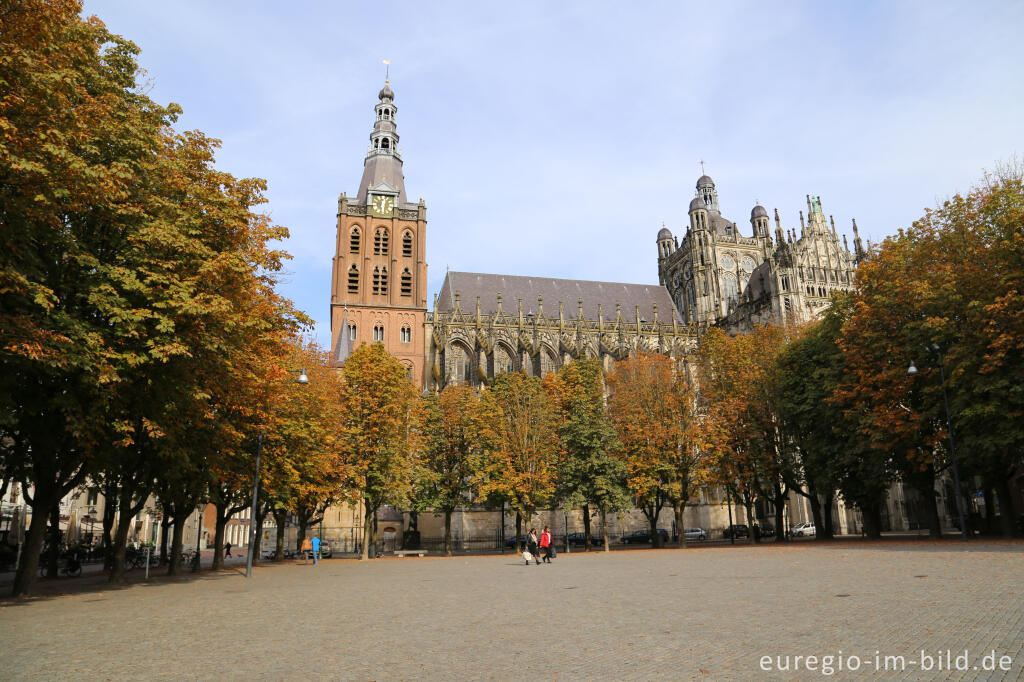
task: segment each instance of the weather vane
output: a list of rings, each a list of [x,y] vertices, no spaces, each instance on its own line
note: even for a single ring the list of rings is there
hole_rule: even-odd
[[[389,84],[389,72],[390,60],[386,59],[382,60],[383,63],[386,67],[386,77],[385,82]]]
[[[699,162],[701,166],[701,172],[703,176],[705,174],[704,165],[705,161],[701,160]]]

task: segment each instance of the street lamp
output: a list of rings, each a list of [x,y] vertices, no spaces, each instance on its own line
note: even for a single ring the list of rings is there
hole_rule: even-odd
[[[246,564],[246,578],[250,578],[252,574],[252,569],[256,539],[256,522],[258,511],[258,498],[260,463],[263,435],[262,429],[257,438],[256,458],[251,510],[249,539]],[[286,370],[291,373],[298,373],[297,383],[304,385],[310,383],[304,367],[300,370]]]
[[[955,449],[954,434],[945,380],[944,367],[944,355],[939,344],[933,344],[931,349],[938,355],[942,388],[947,421],[947,425],[950,447],[951,463],[953,472],[958,512],[962,537],[964,541],[968,541],[968,536],[962,497],[962,492]],[[913,359],[906,373],[911,376],[915,376],[918,372]]]

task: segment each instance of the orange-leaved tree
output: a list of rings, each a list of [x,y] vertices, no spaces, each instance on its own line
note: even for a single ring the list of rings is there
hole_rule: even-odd
[[[498,376],[483,394],[483,407],[486,419],[485,428],[486,456],[480,471],[478,493],[481,499],[507,499],[511,510],[516,513],[516,540],[522,539],[522,523],[552,498],[557,480],[557,463],[559,458],[558,421],[552,402],[544,390],[540,379],[517,372],[509,372]]]
[[[660,512],[667,504],[673,508],[680,541],[685,542],[683,516],[686,505],[698,486],[706,480],[707,474],[696,416],[694,392],[690,377],[674,358],[658,354],[641,353],[615,364],[607,379],[609,391],[609,413],[620,443],[619,454],[627,466],[627,484],[637,505],[649,521],[652,545],[661,546],[657,525]]]
[[[359,346],[345,362],[341,370],[342,378],[339,429],[343,455],[352,468],[352,487],[357,490],[364,509],[362,559],[368,559],[369,544],[376,542],[374,520],[379,509],[384,505],[399,506],[406,504],[412,492],[421,444],[419,391],[409,379],[403,365],[385,350],[381,343]]]
[[[468,386],[452,383],[439,393],[431,393],[424,397],[424,418],[423,427],[424,443],[421,472],[418,483],[420,503],[443,512],[445,520],[444,544],[446,555],[452,555],[451,518],[454,511],[472,501],[471,493],[473,484],[482,464],[483,441],[486,422],[480,396]]]

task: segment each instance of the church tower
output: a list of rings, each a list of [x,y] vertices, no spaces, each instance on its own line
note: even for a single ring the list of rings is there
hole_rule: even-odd
[[[418,385],[424,385],[424,327],[427,303],[427,266],[425,258],[426,210],[424,202],[410,203],[407,198],[397,132],[394,94],[387,79],[378,96],[374,122],[359,188],[355,196],[349,197],[343,192],[338,198],[336,249],[333,263],[331,297],[331,328],[333,356],[335,360],[343,359],[347,349],[378,341],[407,368],[410,378]]]

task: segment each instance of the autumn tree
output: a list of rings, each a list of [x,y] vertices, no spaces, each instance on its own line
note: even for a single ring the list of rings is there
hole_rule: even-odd
[[[358,347],[345,362],[342,368],[339,432],[343,456],[352,468],[351,476],[364,508],[362,558],[367,560],[369,544],[375,541],[375,520],[378,510],[384,505],[401,506],[409,499],[413,486],[413,478],[419,452],[419,435],[416,428],[419,418],[418,390],[408,378],[405,368],[378,343]]]
[[[485,426],[484,414],[479,395],[466,385],[451,384],[439,393],[431,393],[424,397],[423,424],[424,445],[420,479],[418,485],[422,504],[443,512],[445,521],[444,544],[446,555],[452,555],[451,532],[452,513],[472,500],[472,487],[482,464],[482,450]]]
[[[695,398],[690,378],[674,359],[663,355],[643,353],[617,363],[608,375],[609,413],[620,443],[619,453],[626,465],[628,487],[636,503],[649,522],[653,547],[660,546],[657,524],[660,511],[667,505],[672,506],[681,542],[685,542],[683,515],[687,504],[698,486],[706,479],[703,452],[696,428]]]
[[[522,538],[522,523],[551,500],[557,483],[557,464],[559,459],[558,420],[552,403],[542,386],[540,379],[516,371],[498,375],[483,394],[482,405],[486,417],[484,435],[488,450],[480,471],[478,493],[482,499],[497,497],[509,500],[510,509],[516,514],[516,539]]]
[[[615,430],[610,421],[604,399],[604,372],[600,361],[595,359],[581,359],[566,365],[556,373],[550,373],[544,377],[545,388],[555,404],[560,420],[559,433],[562,457],[558,465],[558,484],[555,497],[571,508],[581,508],[584,527],[585,550],[591,549],[591,519],[594,512],[599,516],[605,551],[610,551],[607,533],[607,514],[629,507],[630,499],[625,483],[626,466],[612,454],[618,447]]]

